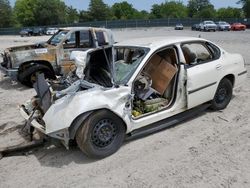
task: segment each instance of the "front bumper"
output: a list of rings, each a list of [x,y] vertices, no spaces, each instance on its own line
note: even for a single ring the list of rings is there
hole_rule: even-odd
[[[40,123],[35,119],[37,118],[33,118],[34,113],[29,114],[23,105],[19,107],[19,110],[22,117],[26,120],[27,124],[26,126],[28,126],[27,128],[33,127],[40,132],[45,135],[47,135],[47,136],[61,141],[62,144],[68,149],[69,149],[69,139],[70,141],[69,133],[68,129],[66,129],[58,130],[58,131],[47,134],[45,128],[45,126]]]
[[[29,125],[27,126],[31,126],[37,129],[41,132],[45,134],[45,127],[41,124],[34,118],[31,116],[34,114],[28,114],[27,111],[26,111],[24,106],[20,106],[19,110],[21,115],[22,115],[23,118],[27,121]]]
[[[11,69],[7,68],[2,65],[4,63],[0,63],[0,71],[4,74],[8,76],[14,80],[17,80],[18,70],[19,69]]]

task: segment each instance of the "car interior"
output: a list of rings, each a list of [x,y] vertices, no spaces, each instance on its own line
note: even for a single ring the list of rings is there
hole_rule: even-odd
[[[177,63],[177,54],[175,48],[167,48],[156,53],[152,56],[135,80],[134,84],[133,89],[135,96],[133,100],[132,107],[132,114],[133,118],[139,118],[167,108],[173,104],[175,97],[175,89],[177,85],[178,70]]]

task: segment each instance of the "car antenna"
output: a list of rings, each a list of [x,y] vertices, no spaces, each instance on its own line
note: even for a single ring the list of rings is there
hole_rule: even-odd
[[[201,35],[199,33],[198,38],[201,38]]]

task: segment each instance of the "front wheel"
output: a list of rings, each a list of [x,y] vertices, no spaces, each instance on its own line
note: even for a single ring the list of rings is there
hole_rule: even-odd
[[[36,81],[36,78],[38,74],[42,74],[42,72],[45,76],[45,78],[47,78],[54,79],[55,77],[54,72],[48,67],[44,65],[35,65],[37,66],[32,66],[26,69],[19,72],[18,79],[22,84],[27,86],[29,87],[33,87],[33,85]]]
[[[225,108],[226,108],[230,101],[232,97],[233,89],[232,82],[225,78],[220,81],[222,82],[220,82],[216,92],[214,98],[211,103],[211,108],[214,110],[221,110]]]
[[[76,134],[76,141],[78,146],[88,157],[93,158],[103,158],[111,155],[117,151],[123,143],[125,136],[125,127],[123,121],[115,115],[107,110],[100,110],[93,113],[83,122],[81,126],[78,130]]]

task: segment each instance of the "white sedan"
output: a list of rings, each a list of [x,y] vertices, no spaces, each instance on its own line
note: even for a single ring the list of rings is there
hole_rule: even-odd
[[[71,140],[75,140],[81,150],[88,156],[94,158],[101,158],[111,155],[119,149],[125,138],[131,138],[158,131],[176,123],[205,108],[209,107],[215,110],[221,110],[227,107],[232,97],[233,88],[237,87],[246,79],[247,73],[242,56],[238,54],[231,54],[209,41],[200,38],[182,37],[159,37],[155,38],[141,38],[119,43],[111,47],[97,49],[86,52],[85,62],[76,64],[82,71],[77,71],[63,81],[48,83],[41,74],[34,86],[38,95],[20,107],[20,112],[27,121],[29,127],[33,127],[44,135],[61,140],[67,149]]]

